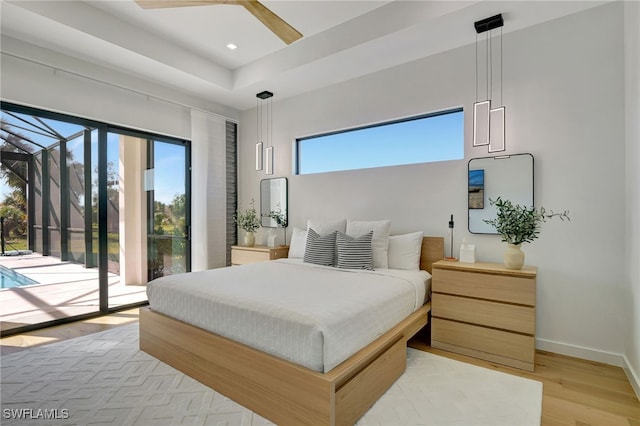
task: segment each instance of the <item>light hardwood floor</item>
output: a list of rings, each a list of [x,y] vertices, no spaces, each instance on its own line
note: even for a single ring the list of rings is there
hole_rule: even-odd
[[[567,425],[586,426],[590,425],[615,426],[619,425],[640,426],[640,404],[624,372],[621,368],[546,352],[537,351],[535,372],[527,372],[431,348],[419,339],[411,340],[410,345],[415,348],[487,368],[509,373],[543,382],[543,404],[542,425]],[[89,320],[53,327],[0,339],[0,347],[2,355],[41,345],[102,331],[138,320],[138,309],[132,309]]]
[[[543,382],[543,398],[542,425],[609,426],[640,426],[640,401],[636,396],[631,385],[622,368],[543,351],[536,351],[534,372],[529,372],[432,348],[421,341],[412,340],[409,346],[479,366]]]

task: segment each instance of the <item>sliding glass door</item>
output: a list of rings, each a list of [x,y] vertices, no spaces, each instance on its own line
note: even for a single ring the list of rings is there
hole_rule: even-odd
[[[149,214],[147,219],[148,263],[148,276],[149,280],[163,276],[190,271],[190,253],[189,234],[190,230],[189,167],[189,145],[184,143],[179,144],[156,140],[149,140],[147,146],[147,169],[146,174],[147,206]]]
[[[86,244],[98,222],[93,222],[94,215],[93,194],[98,192],[97,182],[92,179],[92,170],[99,166],[92,161],[91,154],[97,147],[98,123],[20,107],[7,107],[3,104],[1,119],[0,148],[1,157],[0,217],[10,219],[11,232],[3,232],[4,245],[0,259],[0,275],[3,279],[0,291],[0,320],[2,334],[17,329],[32,328],[37,324],[54,322],[72,317],[91,315],[100,312],[102,294],[92,244]],[[22,215],[12,214],[18,208]]]
[[[10,104],[2,103],[0,142],[0,215],[2,219],[2,252],[0,258],[0,275],[2,286],[0,290],[0,321],[2,334],[21,331],[72,317],[77,318],[146,303],[146,283],[156,277],[190,271],[190,143],[186,141],[114,127],[101,123]]]

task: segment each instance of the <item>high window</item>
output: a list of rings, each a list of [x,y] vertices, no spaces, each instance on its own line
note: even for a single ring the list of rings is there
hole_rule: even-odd
[[[296,140],[296,174],[307,174],[431,162],[460,159],[464,158],[464,133],[463,110],[460,108],[361,127],[300,138]]]

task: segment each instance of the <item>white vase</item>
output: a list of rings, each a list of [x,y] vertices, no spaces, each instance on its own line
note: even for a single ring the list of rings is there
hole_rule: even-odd
[[[523,267],[524,263],[525,255],[521,248],[521,244],[507,244],[507,248],[504,254],[504,262],[506,269],[519,270]]]
[[[267,239],[267,246],[270,247],[275,247],[276,245],[276,237],[277,237],[275,233],[272,229],[269,229]]]
[[[253,232],[245,232],[244,239],[244,245],[248,247],[253,247],[255,244],[255,233]]]

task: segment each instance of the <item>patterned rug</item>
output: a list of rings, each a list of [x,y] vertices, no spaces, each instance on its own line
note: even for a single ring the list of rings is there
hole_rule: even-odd
[[[266,425],[270,422],[138,349],[138,323],[119,327],[99,333],[30,349],[4,356],[1,360],[1,424],[67,425]],[[407,371],[359,421],[357,425],[510,425],[540,425],[542,398],[542,383],[471,365],[409,348]]]

